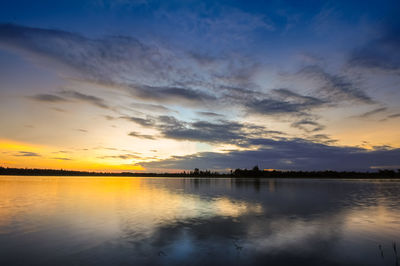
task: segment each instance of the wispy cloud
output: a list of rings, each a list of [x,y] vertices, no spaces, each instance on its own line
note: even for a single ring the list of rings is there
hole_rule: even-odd
[[[68,161],[73,160],[71,158],[61,157],[53,157],[50,159],[60,160],[64,161]]]
[[[308,133],[313,132],[315,132],[323,130],[325,127],[317,122],[309,119],[302,119],[302,120],[292,123],[291,126],[299,129],[303,130]]]
[[[107,109],[109,108],[107,104],[105,103],[104,99],[97,97],[98,96],[89,95],[79,92],[71,90],[64,90],[60,93],[66,97],[72,98],[80,101],[87,102],[99,107]]]
[[[50,94],[38,94],[36,95],[30,96],[29,98],[33,100],[45,102],[64,102],[68,100],[64,98],[56,95]]]
[[[13,156],[24,157],[40,157],[41,155],[35,152],[23,151],[18,151],[18,153]]]
[[[169,102],[186,101],[192,103],[203,103],[216,100],[216,97],[210,95],[204,92],[203,92],[189,88],[179,87],[160,87],[141,85],[132,85],[132,94],[138,98],[143,99],[154,100],[158,102]]]
[[[389,118],[396,118],[400,117],[400,113],[395,113],[397,114],[392,114],[387,117]]]
[[[390,73],[400,74],[400,56],[398,52],[400,48],[400,27],[397,25],[393,25],[385,28],[382,32],[383,32],[380,37],[372,39],[363,45],[353,50],[349,57],[348,62],[351,66],[362,67],[367,69],[378,70],[385,72]]]
[[[137,132],[131,131],[133,132],[131,132],[127,135],[138,138],[148,139],[152,140],[155,139],[155,136],[151,135],[141,134]]]
[[[208,112],[200,111],[196,113],[202,116],[209,117],[213,118],[212,117],[213,117],[216,118],[214,117],[219,117],[219,118],[223,117],[223,115],[216,113],[212,112]]]
[[[156,123],[155,122],[154,119],[149,116],[150,117],[144,118],[137,117],[131,116],[123,116],[119,118],[121,118],[135,123],[145,127],[152,126]]]
[[[386,107],[385,107],[381,107],[383,108],[378,108],[364,113],[358,116],[358,117],[363,118],[367,118],[372,116],[376,114],[382,113],[388,110],[387,109]]]
[[[298,71],[296,75],[304,78],[313,80],[317,85],[316,91],[323,99],[327,99],[331,102],[336,103],[342,101],[354,101],[367,104],[372,104],[376,102],[361,89],[357,87],[354,83],[344,76],[335,74],[328,73],[321,67],[317,65],[311,65],[305,67]]]
[[[274,89],[269,97],[260,99],[256,98],[249,100],[246,104],[247,109],[251,112],[254,112],[262,114],[269,114],[273,115],[277,114],[294,113],[300,113],[308,111],[314,108],[325,106],[326,102],[320,99],[314,97],[301,95],[297,93],[293,92],[288,89]]]

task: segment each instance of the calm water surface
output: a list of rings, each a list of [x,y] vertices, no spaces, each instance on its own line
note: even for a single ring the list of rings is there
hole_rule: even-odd
[[[0,265],[391,265],[395,265],[395,254],[392,246],[393,240],[398,243],[397,248],[400,256],[400,181],[358,180],[276,179],[247,180],[233,179],[211,179],[88,177],[20,177],[2,176],[0,180]],[[382,245],[383,255],[379,249],[378,245]]]

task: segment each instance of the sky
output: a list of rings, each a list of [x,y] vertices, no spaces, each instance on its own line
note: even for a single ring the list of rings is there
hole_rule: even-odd
[[[400,1],[242,1],[67,0],[53,1],[3,0],[0,15],[0,166],[11,167],[47,168],[100,171],[173,172],[197,168],[224,171],[239,168],[251,168],[256,165],[263,169],[365,171],[400,169]]]

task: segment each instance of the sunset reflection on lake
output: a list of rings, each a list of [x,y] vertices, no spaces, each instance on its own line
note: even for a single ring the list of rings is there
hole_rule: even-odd
[[[1,265],[17,264],[26,265],[218,265],[229,263],[235,265],[264,265],[269,262],[273,265],[289,265],[295,262],[310,265],[395,265],[391,242],[400,240],[400,181],[291,179],[279,180],[267,179],[255,180],[227,179],[83,177],[38,177],[2,176],[0,180],[0,231]],[[382,245],[385,257],[381,258],[378,245]]]

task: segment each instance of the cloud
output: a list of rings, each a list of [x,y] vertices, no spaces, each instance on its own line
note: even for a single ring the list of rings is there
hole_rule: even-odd
[[[171,112],[172,110],[162,105],[156,104],[152,104],[140,103],[136,102],[131,105],[131,106],[135,108],[137,108],[141,110],[144,110],[153,112],[157,112],[162,113]]]
[[[300,113],[308,111],[314,108],[320,107],[324,106],[326,102],[320,99],[314,97],[301,95],[294,92],[288,89],[274,89],[271,94],[269,98],[260,99],[254,98],[246,102],[245,104],[247,108],[250,112],[254,112],[262,114],[266,114],[271,115],[289,113]]]
[[[334,103],[342,101],[353,101],[368,104],[372,104],[376,102],[362,90],[354,85],[349,79],[343,76],[339,75],[331,74],[327,72],[319,66],[315,65],[311,65],[302,68],[296,75],[316,82],[316,90],[321,97],[322,98]]]
[[[384,112],[388,109],[384,107],[381,108],[378,108],[364,113],[358,116],[358,117],[362,118],[366,118],[374,115],[380,113]]]
[[[16,51],[36,63],[51,66],[56,62],[58,68],[65,65],[68,71],[74,71],[67,76],[72,76],[74,80],[83,81],[101,85],[118,91],[122,90],[129,93],[134,98],[149,102],[166,103],[186,106],[215,104],[230,92],[220,88],[224,86],[254,86],[250,80],[257,72],[259,65],[256,61],[236,53],[220,53],[216,56],[206,52],[194,57],[191,52],[180,49],[166,48],[166,45],[153,43],[150,45],[128,36],[105,36],[101,38],[91,38],[75,33],[59,30],[28,27],[10,24],[0,24],[0,44],[3,48]],[[103,108],[107,108],[106,104],[101,100],[88,97],[79,92],[70,92],[69,97],[89,102]],[[204,63],[203,58],[207,58],[207,64]]]
[[[64,98],[56,95],[48,94],[38,94],[36,95],[28,97],[33,100],[45,102],[64,102],[68,100]]]
[[[130,116],[121,116],[120,118],[130,121],[145,127],[154,126],[155,122],[150,116],[147,118],[142,118]]]
[[[59,93],[65,97],[62,97],[57,95],[51,94],[39,94],[32,96],[29,97],[30,99],[38,101],[47,102],[64,102],[68,101],[68,97],[70,99],[74,99],[82,102],[86,102],[102,108],[109,109],[109,106],[105,103],[104,99],[97,97],[98,96],[89,95],[79,92],[71,90],[64,90]],[[64,110],[57,108],[52,108],[55,110],[61,112],[65,111]]]
[[[336,140],[331,138],[329,135],[325,134],[316,134],[308,137],[307,139],[313,142],[321,143],[326,144],[332,144],[338,141]]]
[[[308,133],[313,132],[320,131],[324,129],[325,127],[317,122],[309,119],[302,119],[302,120],[295,122],[291,124],[292,127],[300,129]]]
[[[376,38],[357,48],[353,50],[348,59],[348,63],[352,66],[362,67],[368,69],[373,69],[382,71],[390,73],[400,74],[400,56],[398,52],[400,49],[400,27],[392,26],[383,30],[383,34],[378,38]]]
[[[142,163],[145,168],[153,168],[151,167],[170,169],[192,169],[196,168],[205,169],[223,169],[250,168],[257,164],[261,168],[267,169],[302,170],[340,170],[352,171],[350,170],[364,171],[371,170],[374,166],[385,165],[397,165],[400,159],[400,149],[370,150],[354,147],[350,147],[332,146],[298,139],[290,140],[280,140],[261,139],[253,141],[261,147],[256,150],[232,151],[225,153],[206,152],[185,156],[176,156],[168,159]]]
[[[197,112],[197,114],[202,116],[209,117],[223,117],[223,115],[216,113],[212,112],[208,112],[201,111]]]
[[[104,159],[121,159],[125,160],[132,159],[143,159],[143,157],[139,155],[133,154],[122,154],[118,155],[102,156],[101,156],[97,158]]]
[[[33,55],[42,60],[48,59],[52,62],[56,61],[74,70],[77,79],[101,84],[119,90],[123,89],[131,93],[135,97],[147,100],[155,100],[159,102],[174,102],[180,105],[180,99],[193,104],[206,102],[216,99],[213,95],[208,93],[207,88],[198,86],[205,83],[206,77],[212,78],[216,69],[209,70],[199,75],[196,61],[192,59],[188,60],[185,53],[181,54],[177,51],[172,51],[156,45],[147,45],[134,38],[125,36],[108,36],[97,39],[92,39],[78,34],[60,30],[53,30],[21,26],[10,24],[0,24],[0,44],[5,48]],[[103,108],[107,108],[106,104],[100,100],[78,92],[70,91],[66,93],[71,97],[92,103]],[[190,84],[196,84],[197,88],[192,88]],[[225,75],[228,70],[222,69]]]
[[[18,153],[13,156],[24,157],[40,157],[41,155],[37,153],[33,152],[25,151],[18,151]]]
[[[258,126],[250,123],[241,123],[220,119],[213,122],[201,120],[190,122],[180,120],[172,116],[148,116],[145,118],[124,116],[120,118],[131,121],[144,127],[148,127],[159,131],[162,137],[179,140],[197,141],[207,143],[228,143],[240,145],[245,145],[248,143],[248,139],[254,136],[272,136],[284,134],[279,131],[269,130],[262,126]],[[142,135],[133,131],[131,136],[138,137],[143,137],[148,135]]]
[[[225,120],[219,120],[214,122],[198,120],[200,121],[189,122],[181,121],[171,116],[158,116],[155,128],[159,130],[164,137],[172,139],[195,141],[207,143],[227,143],[242,146],[249,146],[249,139],[250,139],[256,136],[261,137],[270,137],[282,134],[282,132],[269,130],[262,126],[258,126],[250,123],[241,123]]]
[[[400,113],[394,113],[396,114],[392,114],[387,116],[383,119],[379,120],[382,121],[386,121],[390,119],[400,118],[398,117],[400,117]]]
[[[52,157],[51,159],[59,160],[68,161],[73,160],[71,158],[59,157]]]
[[[203,103],[212,101],[216,100],[216,97],[200,91],[188,88],[174,87],[161,87],[141,85],[142,86],[136,86],[132,85],[131,87],[135,89],[132,90],[132,94],[141,99],[155,100],[159,102],[166,102],[175,103],[182,100],[193,103],[200,102],[198,103],[204,102]]]
[[[209,43],[219,45],[216,47],[231,47],[235,45],[248,43],[249,40],[256,31],[270,32],[275,30],[274,24],[263,14],[248,13],[236,8],[226,6],[222,6],[217,4],[210,6],[201,5],[194,8],[192,3],[190,10],[186,9],[181,9],[174,12],[168,12],[164,10],[159,10],[156,14],[156,18],[164,23],[167,21],[169,26],[176,27],[180,29],[176,37],[179,38],[180,34],[184,36],[189,40],[199,40],[198,36],[201,36],[201,39],[206,46]]]
[[[135,132],[133,132],[133,131],[128,134],[128,135],[133,137],[147,139],[151,139],[151,140],[155,139],[155,137],[151,135],[146,135]]]
[[[400,117],[400,113],[396,113],[396,114],[389,115],[388,118],[395,118]]]
[[[163,116],[159,118],[161,122],[158,127],[161,131],[163,135],[168,138],[177,139],[198,141],[205,142],[220,142],[224,143],[229,142],[235,142],[239,140],[245,139],[245,135],[242,131],[244,127],[243,125],[235,122],[221,121],[218,123],[213,123],[205,121],[200,121],[188,123],[180,121],[172,117],[168,116]]]
[[[55,107],[50,108],[55,111],[63,113],[67,112],[67,111],[61,108]]]
[[[111,121],[117,119],[114,117],[109,115],[105,115],[104,118],[107,120]]]
[[[63,95],[67,97],[75,99],[80,101],[87,102],[96,106],[107,109],[109,108],[108,106],[103,99],[99,98],[100,97],[84,94],[76,91],[70,90],[64,90],[60,93]]]

